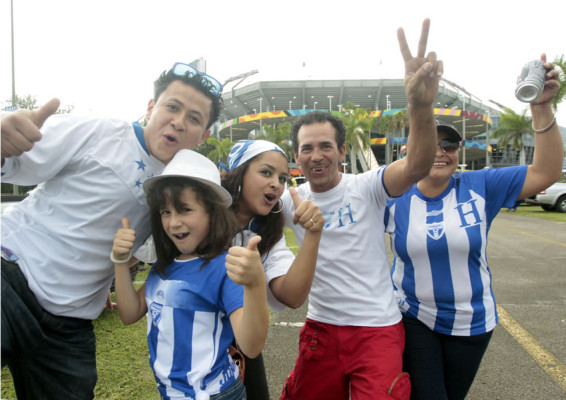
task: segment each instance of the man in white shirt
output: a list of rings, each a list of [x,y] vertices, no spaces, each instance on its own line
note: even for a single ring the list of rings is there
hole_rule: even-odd
[[[326,112],[312,112],[297,119],[292,127],[292,141],[297,162],[301,167],[308,181],[297,188],[301,199],[311,201],[318,205],[323,214],[325,224],[320,243],[314,279],[310,293],[307,320],[300,334],[299,357],[284,386],[281,399],[369,400],[398,398],[407,400],[411,389],[409,379],[402,371],[402,355],[404,344],[404,333],[400,312],[394,299],[384,241],[384,228],[383,217],[387,200],[392,197],[399,196],[427,173],[433,163],[436,146],[436,129],[434,120],[433,107],[443,66],[434,53],[425,54],[430,20],[424,20],[417,57],[411,56],[402,29],[397,32],[405,65],[405,86],[410,122],[407,157],[379,169],[356,175],[346,175],[339,172],[338,168],[345,158],[345,127],[340,119]],[[282,198],[287,225],[292,228],[293,204],[288,193]],[[304,232],[294,228],[297,241],[301,244]]]
[[[222,85],[215,79],[183,63],[177,63],[154,82],[154,98],[149,101],[146,117],[148,121],[147,126],[111,119],[87,118],[64,115],[51,116],[58,109],[59,101],[55,98],[37,111],[20,110],[4,118],[1,125],[2,181],[23,185],[38,185],[24,201],[10,208],[2,217],[2,367],[9,365],[18,398],[79,399],[93,399],[97,376],[96,367],[95,337],[91,320],[96,319],[104,307],[114,271],[114,264],[109,258],[115,233],[122,218],[126,216],[137,233],[135,251],[150,234],[149,214],[142,186],[145,179],[160,173],[179,149],[192,149],[204,142],[220,112]]]

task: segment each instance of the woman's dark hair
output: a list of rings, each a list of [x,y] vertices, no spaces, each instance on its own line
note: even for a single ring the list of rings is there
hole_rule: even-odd
[[[271,248],[280,240],[283,235],[283,230],[285,223],[283,213],[270,213],[265,216],[257,215],[254,220],[258,227],[257,234],[262,238],[258,246],[259,253],[263,256],[268,253]],[[232,209],[237,216],[238,212],[238,204],[243,186],[244,177],[250,165],[259,155],[252,158],[232,171],[225,173],[222,178],[222,185],[232,196]],[[275,205],[276,211],[281,207],[281,203]]]
[[[181,76],[174,74],[171,69],[168,71],[164,71],[156,81],[154,81],[154,99],[157,103],[159,97],[168,87],[174,81],[178,80],[197,89],[210,99],[211,99],[212,103],[209,120],[205,129],[209,129],[212,125],[219,117],[223,102],[222,97],[214,95],[210,92],[209,88],[204,85],[201,77],[197,75],[189,78],[187,75]]]
[[[184,189],[190,188],[194,191],[198,201],[205,207],[210,219],[210,228],[208,236],[197,246],[196,253],[205,260],[201,268],[207,265],[210,260],[221,254],[231,245],[232,235],[236,228],[234,213],[223,205],[218,195],[206,185],[191,179],[175,177],[161,179],[155,183],[147,195],[147,201],[150,210],[151,224],[158,262],[153,266],[160,273],[166,276],[166,268],[171,264],[173,260],[181,254],[175,245],[164,231],[161,218],[161,209],[170,201],[177,211],[182,211],[180,196]]]

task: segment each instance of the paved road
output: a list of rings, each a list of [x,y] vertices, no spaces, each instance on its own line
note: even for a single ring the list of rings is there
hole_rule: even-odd
[[[493,277],[493,285],[500,313],[500,320],[475,381],[466,400],[547,400],[566,399],[566,224],[520,216],[503,210],[494,221],[489,237],[488,257]],[[306,305],[297,310],[286,310],[273,318],[264,354],[271,398],[278,399],[285,379],[294,364],[297,354],[298,333],[306,314]]]

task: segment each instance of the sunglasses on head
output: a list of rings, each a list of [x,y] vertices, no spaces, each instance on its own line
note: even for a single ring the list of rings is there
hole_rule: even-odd
[[[177,62],[172,68],[173,74],[183,77],[184,76],[191,78],[198,76],[201,78],[201,82],[206,89],[213,95],[217,97],[221,96],[223,87],[221,83],[217,80],[211,76],[201,72],[189,65],[183,63]]]
[[[457,151],[460,147],[460,143],[458,142],[453,142],[446,140],[439,140],[438,144],[444,153],[453,153]]]

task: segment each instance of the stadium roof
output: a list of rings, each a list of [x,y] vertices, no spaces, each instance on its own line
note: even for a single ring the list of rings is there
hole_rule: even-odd
[[[252,130],[259,128],[260,121],[271,124],[292,120],[306,110],[325,110],[340,111],[342,104],[350,102],[360,107],[375,111],[374,116],[386,115],[388,111],[406,108],[407,102],[402,79],[350,79],[343,80],[260,81],[240,88],[227,89],[222,96],[224,100],[224,109],[220,116],[221,124],[220,133],[222,137],[229,136],[230,126],[234,140],[246,138]],[[499,115],[499,111],[491,108],[469,95],[462,92],[446,80],[442,79],[435,104],[435,112],[439,118],[453,125],[463,133],[463,116],[466,115],[466,140],[486,131],[487,124],[491,124],[491,116]]]
[[[259,81],[240,87],[227,87],[223,93],[224,109],[220,117],[219,136],[228,137],[232,140],[247,139],[252,131],[259,129],[261,124],[277,124],[287,121],[291,122],[298,116],[312,110],[340,111],[342,104],[349,102],[362,108],[369,109],[374,117],[395,113],[408,106],[402,79],[345,79],[343,80],[313,80]],[[491,108],[453,82],[442,78],[435,104],[435,113],[437,118],[453,125],[461,132],[465,132],[466,141],[470,147],[469,159],[485,157],[485,144],[473,144],[473,138],[485,132],[492,123],[491,117],[499,116],[499,110]]]

